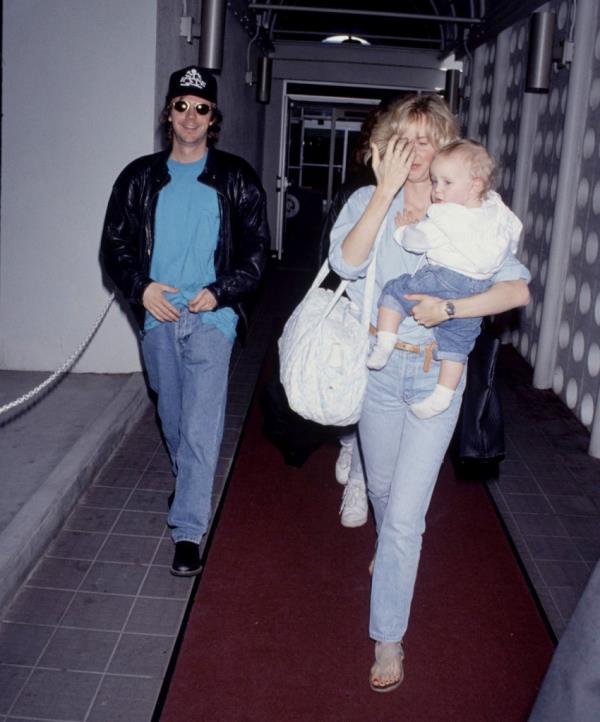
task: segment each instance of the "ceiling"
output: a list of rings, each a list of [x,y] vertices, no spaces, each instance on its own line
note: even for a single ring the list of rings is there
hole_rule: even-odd
[[[451,46],[461,45],[472,29],[481,24],[487,0],[405,0],[401,2],[391,0],[322,0],[249,0],[248,6],[251,11],[261,14],[261,23],[267,30],[272,43],[296,41],[321,41],[328,36],[341,35],[361,38],[371,45],[398,48],[417,48],[444,51]]]
[[[237,6],[246,21],[254,28],[259,27],[261,44],[273,51],[280,42],[319,42],[332,35],[354,36],[367,41],[370,45],[389,48],[417,48],[438,51],[442,57],[452,51],[461,56],[467,46],[471,49],[541,5],[544,0],[367,0],[276,0],[228,0],[229,8]]]

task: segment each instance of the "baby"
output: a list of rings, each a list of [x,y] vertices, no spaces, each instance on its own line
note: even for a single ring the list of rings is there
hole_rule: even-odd
[[[445,299],[454,299],[481,293],[490,286],[492,277],[498,270],[509,252],[515,253],[522,228],[522,223],[491,188],[495,163],[482,144],[472,140],[457,140],[443,147],[436,155],[431,164],[432,202],[425,219],[413,225],[400,225],[393,236],[406,250],[423,255],[423,262],[413,275],[405,274],[388,282],[384,287],[379,302],[376,343],[367,361],[368,368],[380,369],[385,366],[397,342],[398,326],[408,315],[416,302],[405,299],[406,293],[422,293]],[[441,362],[438,382],[433,392],[423,400],[411,405],[411,411],[421,419],[431,418],[449,407],[462,375],[464,365],[480,331],[481,318],[456,318],[454,304],[448,300],[445,308],[448,320],[433,329],[437,347],[433,356]]]

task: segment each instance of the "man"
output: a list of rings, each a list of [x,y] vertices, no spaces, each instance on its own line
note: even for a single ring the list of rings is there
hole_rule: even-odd
[[[176,480],[175,491],[168,519],[175,550],[171,573],[180,576],[193,576],[201,571],[199,544],[207,529],[211,508],[211,493],[223,430],[229,361],[238,321],[245,323],[240,301],[257,288],[265,263],[269,240],[264,190],[254,170],[242,158],[214,149],[222,116],[217,107],[217,80],[204,68],[189,66],[172,74],[162,118],[171,142],[171,149],[134,160],[120,174],[110,196],[102,237],[102,257],[106,271],[127,300],[144,310],[142,354],[150,385],[158,397],[158,412]]]

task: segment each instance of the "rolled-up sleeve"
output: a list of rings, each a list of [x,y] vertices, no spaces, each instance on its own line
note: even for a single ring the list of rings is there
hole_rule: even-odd
[[[494,283],[505,281],[523,280],[527,283],[529,283],[531,279],[531,275],[529,271],[513,254],[509,254],[500,268],[491,280]]]
[[[355,266],[348,264],[344,259],[342,253],[342,243],[361,217],[374,190],[374,186],[367,186],[359,189],[352,194],[342,209],[331,231],[330,240],[329,261],[332,268],[341,278],[352,280],[365,276],[372,257],[372,251],[361,265]]]

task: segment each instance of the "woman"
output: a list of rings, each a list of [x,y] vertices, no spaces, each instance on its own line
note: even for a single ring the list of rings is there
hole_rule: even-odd
[[[369,634],[375,641],[375,660],[370,673],[370,687],[381,693],[397,688],[403,680],[403,652],[401,643],[407,627],[425,525],[425,516],[436,480],[458,416],[465,381],[464,375],[448,410],[431,419],[421,420],[409,411],[409,405],[431,393],[438,377],[439,363],[431,357],[433,336],[430,328],[453,317],[489,316],[528,303],[528,271],[511,255],[494,278],[494,285],[485,293],[450,302],[418,294],[409,297],[420,302],[414,307],[412,320],[405,321],[400,330],[398,347],[384,369],[370,372],[368,388],[359,425],[359,434],[368,483],[368,492],[374,513],[378,539],[373,568]],[[390,278],[415,271],[420,257],[405,251],[393,239],[396,213],[401,213],[406,224],[423,218],[431,199],[430,164],[437,150],[458,136],[456,122],[443,100],[438,95],[420,95],[397,101],[381,118],[371,134],[372,159],[377,185],[359,189],[345,204],[332,231],[330,257],[332,267],[340,276],[353,280],[347,291],[355,302],[362,304],[365,277],[380,225],[383,229],[376,257],[375,300],[384,285]],[[375,325],[377,310],[374,303],[371,322]]]

